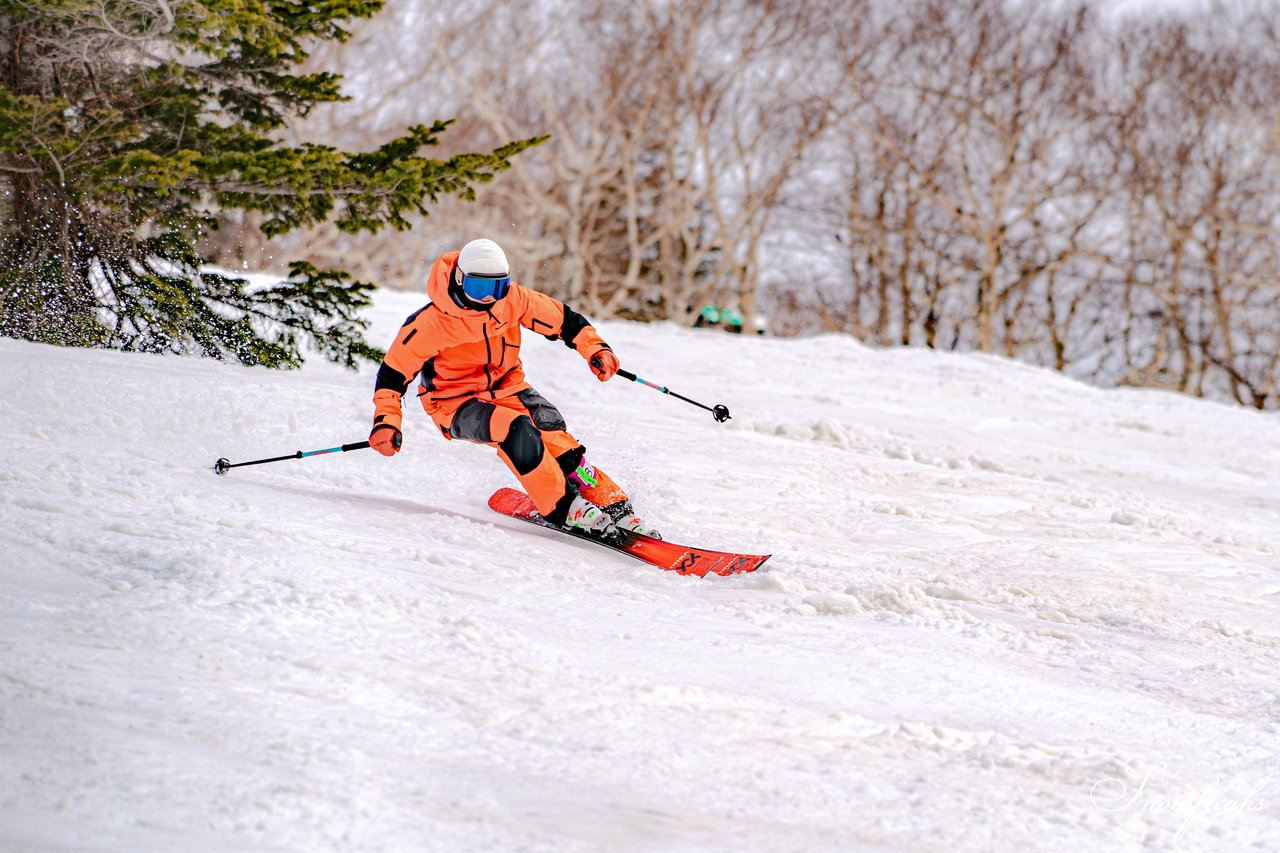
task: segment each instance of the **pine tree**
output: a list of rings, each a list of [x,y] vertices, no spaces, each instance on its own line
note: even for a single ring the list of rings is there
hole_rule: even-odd
[[[373,151],[354,154],[315,144],[283,145],[279,132],[292,115],[304,115],[316,105],[344,99],[335,74],[302,72],[308,44],[346,38],[345,22],[377,13],[382,0],[5,0],[0,19],[0,335],[66,345],[199,354],[251,364],[297,366],[305,343],[347,367],[381,354],[364,342],[359,310],[368,304],[373,285],[354,281],[345,272],[294,262],[288,279],[266,289],[205,267],[196,247],[223,210],[259,211],[269,237],[331,218],[346,232],[408,227],[407,216],[452,193],[471,200],[475,187],[509,166],[509,158],[543,138],[512,142],[493,151],[436,160],[423,157],[451,122],[415,126]]]

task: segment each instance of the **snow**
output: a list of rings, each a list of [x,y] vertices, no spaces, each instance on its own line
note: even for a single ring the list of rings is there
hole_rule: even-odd
[[[631,490],[643,514],[672,540],[775,556],[755,575],[681,577],[489,512],[486,497],[513,479],[487,449],[443,440],[408,400],[405,451],[392,460],[361,450],[212,473],[217,457],[237,462],[360,441],[368,433],[374,368],[351,374],[321,363],[282,373],[199,360],[0,343],[0,851],[1006,851],[1113,850],[1259,851],[1280,849],[1280,434],[1273,416],[1156,391],[1102,390],[992,357],[866,348],[842,336],[779,340],[611,321],[600,326],[627,368],[693,398],[730,407],[730,423],[632,382],[598,383],[573,352],[529,334],[524,350],[534,384],[561,408],[592,459]],[[387,291],[377,296],[371,340],[383,344],[421,298]]]

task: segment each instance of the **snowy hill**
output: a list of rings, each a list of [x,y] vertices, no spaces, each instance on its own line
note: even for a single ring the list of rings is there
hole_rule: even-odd
[[[362,440],[368,432],[374,369],[354,375],[323,364],[288,374],[187,359],[59,349],[0,339],[0,851],[779,851],[1280,850],[1280,432],[1274,417],[1154,391],[1102,391],[994,358],[866,349],[843,337],[776,340],[610,322],[600,328],[630,369],[694,398],[730,406],[730,423],[630,382],[597,383],[574,352],[529,335],[524,346],[533,383],[560,407],[595,461],[632,491],[642,512],[672,540],[775,556],[758,574],[700,580],[673,574],[490,513],[484,500],[512,478],[487,449],[444,441],[408,400],[405,452],[391,460],[364,450],[212,474],[218,456],[240,461]],[[384,345],[418,296],[380,293],[372,341]]]

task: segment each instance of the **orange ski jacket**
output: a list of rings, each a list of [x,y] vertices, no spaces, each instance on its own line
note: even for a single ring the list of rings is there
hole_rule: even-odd
[[[487,310],[472,310],[456,303],[448,289],[460,253],[451,251],[433,262],[426,286],[431,302],[407,318],[388,350],[378,374],[373,400],[375,405],[374,423],[401,428],[401,400],[414,376],[418,376],[418,395],[423,407],[446,435],[456,409],[473,397],[496,399],[511,396],[529,388],[519,355],[522,327],[554,340],[560,339],[588,361],[599,352],[610,349],[587,319],[558,300],[512,282],[508,294]]]

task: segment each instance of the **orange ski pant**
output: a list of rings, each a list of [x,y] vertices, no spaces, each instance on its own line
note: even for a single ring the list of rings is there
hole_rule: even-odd
[[[562,524],[573,496],[579,494],[601,507],[627,500],[625,492],[605,474],[584,461],[582,445],[567,431],[565,421],[559,411],[535,390],[528,389],[515,395],[491,400],[469,399],[452,413],[432,417],[447,437],[495,447],[497,454],[517,478],[541,514],[555,523]]]

